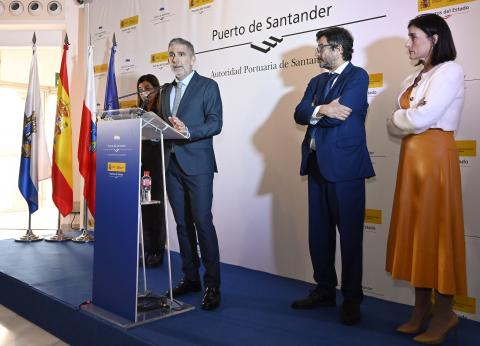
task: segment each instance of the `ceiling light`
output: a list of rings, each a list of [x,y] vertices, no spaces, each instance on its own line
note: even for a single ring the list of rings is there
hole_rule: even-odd
[[[47,6],[47,10],[49,14],[54,16],[59,15],[62,11],[62,6],[60,2],[58,1],[50,1]]]
[[[28,12],[33,16],[37,16],[42,13],[43,7],[43,6],[41,2],[39,1],[31,1],[28,6]]]
[[[12,15],[17,16],[21,15],[23,12],[24,8],[22,2],[18,1],[12,1],[9,6],[9,10]]]

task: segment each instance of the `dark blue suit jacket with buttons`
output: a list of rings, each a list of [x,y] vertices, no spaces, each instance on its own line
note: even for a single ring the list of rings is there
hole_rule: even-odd
[[[178,162],[183,171],[188,175],[196,175],[217,172],[217,168],[213,146],[213,136],[219,134],[222,128],[222,103],[218,86],[214,80],[204,77],[195,72],[181,99],[177,113],[180,120],[185,123],[190,133],[190,140],[167,141],[167,149],[174,145],[175,155]],[[168,121],[168,117],[171,116],[170,101],[170,93],[174,87],[172,83],[162,94],[160,109],[160,114]]]
[[[369,78],[366,71],[349,63],[337,79],[335,83],[323,100],[322,94],[329,77],[328,73],[323,73],[311,79],[301,101],[296,108],[294,116],[296,122],[301,125],[309,126],[302,145],[302,159],[300,171],[301,175],[308,175],[308,159],[310,152],[310,134],[314,133],[318,166],[324,178],[331,182],[338,182],[371,177],[375,175],[366,144],[365,121],[368,107],[367,96]],[[340,96],[339,103],[352,109],[350,116],[344,121],[323,116],[314,126],[310,124],[312,114],[316,106],[329,103]],[[311,131],[312,126],[316,127],[316,131]]]

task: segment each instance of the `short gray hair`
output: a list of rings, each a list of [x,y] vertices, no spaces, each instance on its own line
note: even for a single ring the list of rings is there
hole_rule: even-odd
[[[169,48],[174,44],[180,44],[185,45],[192,55],[196,54],[195,53],[192,43],[182,38],[173,38],[169,43],[168,48]]]

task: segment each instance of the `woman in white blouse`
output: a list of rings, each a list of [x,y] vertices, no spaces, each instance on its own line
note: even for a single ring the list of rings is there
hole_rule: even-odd
[[[458,326],[458,319],[452,308],[453,295],[467,295],[463,214],[459,158],[454,138],[454,132],[458,127],[464,100],[464,76],[462,67],[453,61],[456,57],[456,51],[450,30],[444,19],[434,14],[425,14],[412,19],[408,26],[408,39],[405,45],[411,60],[417,61],[421,69],[407,78],[402,85],[402,91],[398,99],[399,107],[387,121],[389,134],[403,138],[400,154],[387,250],[386,270],[396,279],[409,281],[415,288],[415,305],[409,321],[397,328],[400,333],[418,334],[413,340],[425,343],[442,343],[449,330]],[[432,305],[432,294],[436,296]]]

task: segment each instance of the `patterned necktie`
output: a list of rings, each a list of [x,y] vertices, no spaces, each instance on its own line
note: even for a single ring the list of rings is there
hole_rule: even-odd
[[[181,82],[177,82],[175,92],[175,96],[172,111],[172,115],[175,116],[176,116],[181,98],[182,95],[181,94],[183,83]]]

